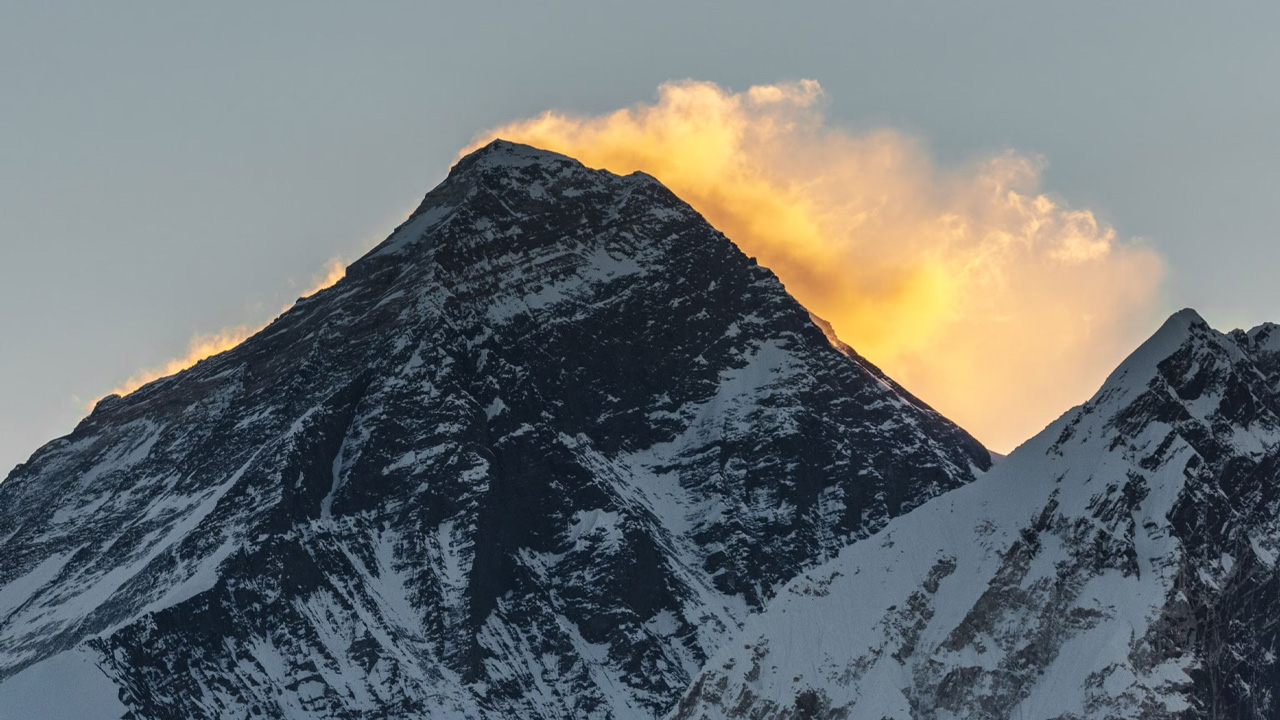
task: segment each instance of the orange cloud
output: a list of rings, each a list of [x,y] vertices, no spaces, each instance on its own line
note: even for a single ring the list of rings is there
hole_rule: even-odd
[[[265,327],[269,322],[253,326],[243,324],[224,328],[212,333],[197,334],[192,337],[184,354],[155,367],[140,370],[107,394],[126,395],[151,382],[177,373],[193,366],[201,360],[234,348]],[[300,297],[305,298],[333,285],[345,276],[346,264],[341,257],[335,257],[327,261],[321,272],[313,276],[312,283]],[[86,404],[86,411],[91,410],[105,395],[93,399]],[[289,310],[293,302],[281,308],[280,315]]]
[[[477,138],[473,148],[499,137],[565,153],[593,166],[625,174],[639,169],[657,177],[763,264],[773,269],[799,301],[831,323],[840,337],[997,451],[1007,451],[1093,391],[1153,321],[1164,266],[1158,254],[1139,243],[1122,240],[1089,210],[1073,209],[1039,190],[1042,161],[1009,151],[961,169],[940,169],[917,140],[890,129],[855,134],[828,125],[821,110],[822,88],[808,80],[731,92],[710,82],[682,81],[662,85],[656,101],[595,117],[548,112],[494,129]]]
[[[345,276],[347,263],[340,257],[335,257],[327,261],[321,273],[313,277],[312,285],[301,294],[301,298],[309,297],[314,294],[333,285]]]
[[[201,360],[233,348],[266,326],[269,322],[256,325],[235,325],[209,334],[197,334],[192,337],[185,354],[152,368],[141,370],[112,390],[108,394],[126,395],[152,381],[175,374],[192,366]],[[320,272],[313,276],[311,283],[299,298],[309,297],[335,284],[345,276],[347,263],[340,255],[327,260]],[[388,235],[391,229],[400,225],[408,219],[419,203],[415,201],[380,223],[383,230],[374,232],[364,238],[362,244],[367,251]],[[99,396],[85,404],[86,412],[90,411],[104,396]],[[282,307],[278,315],[288,311],[295,303],[290,303]]]
[[[112,390],[108,394],[126,395],[155,380],[172,375],[193,366],[199,361],[230,349],[238,345],[265,326],[251,327],[244,325],[238,325],[207,334],[196,334],[190,341],[186,353],[161,365],[139,371],[123,383]],[[89,403],[90,407],[96,404],[100,397]]]

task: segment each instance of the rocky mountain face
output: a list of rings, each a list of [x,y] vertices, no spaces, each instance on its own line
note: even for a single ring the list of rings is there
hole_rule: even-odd
[[[776,280],[651,177],[589,170],[569,158],[499,141],[461,160],[406,223],[330,288],[303,300],[242,346],[123,397],[108,397],[70,435],[44,446],[0,484],[0,701],[67,702],[95,687],[85,706],[132,718],[655,718],[671,709],[703,666],[784,583],[936,495],[965,485],[991,463],[983,447],[848,350],[838,350]],[[1246,343],[1214,339],[1167,372],[1193,399],[1153,394],[1104,432],[1099,412],[1056,429],[1062,454],[1118,439],[1109,456],[1135,459],[1134,479],[1109,473],[1088,488],[1100,498],[1088,522],[1064,514],[1081,478],[1067,477],[1024,545],[1006,547],[1003,524],[984,541],[1008,579],[982,619],[1046,599],[1068,608],[1066,629],[1042,633],[1045,658],[1079,627],[1101,628],[1121,611],[1104,604],[1072,605],[1094,574],[1182,589],[1161,617],[1173,643],[1145,649],[1134,677],[1174,677],[1173,667],[1211,642],[1219,660],[1192,667],[1191,688],[1232,682],[1243,703],[1258,680],[1220,663],[1271,640],[1239,637],[1235,622],[1268,610],[1269,595],[1240,606],[1244,587],[1272,593],[1269,535],[1219,537],[1225,512],[1275,517],[1273,499],[1250,490],[1265,461],[1234,446],[1271,420],[1274,382],[1243,373],[1257,354],[1204,355]],[[1075,532],[1096,535],[1102,555],[1030,592],[1020,585]],[[1163,473],[1184,474],[1173,526],[1160,519]],[[1007,700],[995,664],[955,687]],[[958,647],[1009,642],[978,618]],[[1228,392],[1236,415],[1209,420],[1209,399]],[[942,579],[963,561],[955,548],[930,561]],[[1180,531],[1201,539],[1168,566]],[[923,623],[923,608],[894,627]],[[702,679],[695,702],[718,682]]]
[[[1182,311],[1121,366],[1089,402],[1071,411],[980,479],[918,508],[789,583],[701,673],[670,718],[912,718],[916,719],[1273,718],[1280,716],[1280,670],[1276,659],[1280,611],[1280,328],[1271,325],[1224,335],[1211,329],[1193,311]]]

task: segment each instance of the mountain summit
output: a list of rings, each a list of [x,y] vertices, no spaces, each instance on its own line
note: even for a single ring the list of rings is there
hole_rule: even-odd
[[[70,435],[43,446],[0,485],[0,699],[31,717],[65,715],[72,702],[130,718],[654,718],[670,710],[706,661],[787,581],[928,499],[972,481],[991,461],[980,445],[852,352],[837,350],[779,282],[649,175],[594,171],[564,156],[498,140],[462,159],[405,223],[331,287],[305,299],[239,347],[100,405]],[[48,691],[67,683],[94,697]]]
[[[1122,365],[1090,401],[1068,413],[977,481],[927,503],[790,583],[702,673],[671,718],[894,718],[970,720],[1002,718],[1071,719],[1273,718],[1280,714],[1280,625],[1280,399],[1280,332],[1273,324],[1222,335],[1189,309],[1175,315]]]

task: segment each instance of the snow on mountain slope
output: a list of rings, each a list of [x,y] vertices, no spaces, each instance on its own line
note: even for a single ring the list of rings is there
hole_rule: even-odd
[[[651,177],[591,171],[569,158],[499,141],[461,160],[404,225],[327,290],[305,299],[243,345],[121,398],[106,398],[71,435],[48,444],[0,484],[0,692],[48,659],[92,648],[134,718],[444,718],[651,718],[670,708],[705,661],[780,584],[925,500],[970,481],[990,460],[981,445],[851,354],[838,353],[778,282]]]
[[[1277,397],[1280,341],[1273,326],[1223,335],[1211,329],[1192,311],[1182,311],[1122,364],[1088,403],[1069,412],[974,483],[932,500],[791,582],[706,668],[670,718],[709,718],[949,718],[1271,718],[1280,713],[1280,679],[1276,658],[1280,594],[1280,401]]]

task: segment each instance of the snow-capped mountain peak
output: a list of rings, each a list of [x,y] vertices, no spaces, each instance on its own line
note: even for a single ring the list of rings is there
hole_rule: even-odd
[[[42,447],[0,487],[0,700],[95,661],[133,717],[416,718],[653,718],[668,711],[706,660],[786,581],[931,497],[969,482],[990,463],[982,446],[865,363],[834,348],[779,282],[654,179],[592,170],[563,156],[498,140],[461,160],[408,220],[333,286],[305,299],[239,347],[99,406],[71,435]]]
[[[1208,325],[1194,309],[1186,308],[1170,316],[1158,330],[1123,361],[1108,377],[1099,395],[1105,393],[1110,394],[1140,392],[1144,391],[1148,383],[1157,373],[1158,365],[1171,355],[1190,339],[1192,333],[1198,330],[1209,330]]]
[[[1190,310],[1173,317],[1123,364],[1089,402],[1069,412],[977,481],[933,500],[792,582],[706,667],[672,718],[1092,718],[1273,717],[1277,709],[1276,618],[1280,605],[1275,561],[1280,555],[1280,421],[1268,329],[1220,334]]]

